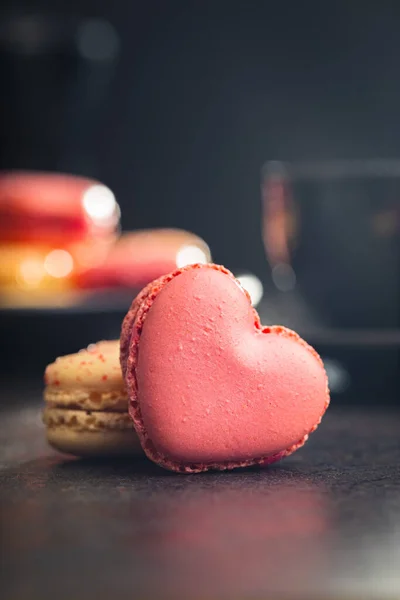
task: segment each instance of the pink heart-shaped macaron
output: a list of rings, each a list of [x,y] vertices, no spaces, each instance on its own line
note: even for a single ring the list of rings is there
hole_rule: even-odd
[[[121,364],[130,400],[130,412],[145,451],[150,458],[162,466],[176,471],[193,472],[269,463],[290,454],[306,441],[309,433],[317,427],[329,403],[329,394],[325,370],[318,353],[295,333],[283,327],[262,327],[247,294],[230,272],[216,265],[192,265],[153,282],[135,300],[124,321],[121,337]]]

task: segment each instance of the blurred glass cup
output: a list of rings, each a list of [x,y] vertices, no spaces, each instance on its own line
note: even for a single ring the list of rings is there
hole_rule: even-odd
[[[275,161],[267,162],[262,169],[263,237],[266,254],[271,270],[272,285],[284,295],[291,294],[305,301],[316,322],[325,328],[385,331],[399,329],[400,321],[400,160],[355,160],[311,163],[286,163]]]

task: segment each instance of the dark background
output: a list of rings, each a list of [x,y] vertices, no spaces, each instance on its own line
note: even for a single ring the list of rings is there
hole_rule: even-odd
[[[400,81],[398,74],[400,5],[396,2],[335,2],[197,1],[97,2],[93,1],[35,2],[8,2],[11,11],[54,15],[67,27],[67,17],[103,17],[111,22],[120,36],[121,52],[93,138],[94,168],[86,169],[84,164],[75,164],[75,171],[92,171],[115,191],[121,205],[124,228],[175,226],[194,230],[208,241],[218,262],[237,268],[250,268],[259,273],[264,270],[264,257],[259,234],[259,168],[267,158],[293,159],[397,157],[400,153]],[[60,161],[64,120],[69,110],[54,81],[46,85],[44,64],[37,55],[24,59],[32,78],[18,104],[23,108],[16,114],[13,89],[6,85],[4,94],[14,110],[14,118],[3,120],[1,167],[55,169]],[[72,82],[77,79],[67,60],[60,63]],[[75,150],[79,150],[79,134],[75,135]]]
[[[236,271],[247,270],[256,274],[268,289],[268,269],[261,237],[260,166],[268,159],[295,161],[345,159],[396,158],[400,156],[400,80],[398,74],[400,6],[399,2],[304,2],[151,0],[146,2],[72,2],[6,2],[3,9],[1,40],[3,84],[0,168],[59,170],[98,178],[114,190],[122,210],[122,225],[125,230],[150,227],[178,227],[195,231],[210,244],[214,260]],[[303,252],[298,272],[307,274],[301,299],[268,295],[267,321],[282,322],[299,330],[325,354],[347,364],[347,371],[366,374],[358,377],[357,398],[398,397],[399,339],[396,333],[375,343],[368,335],[350,343],[325,338],[325,346],[302,331],[310,316],[324,315],[324,326],[394,331],[399,328],[400,284],[400,235],[385,244],[371,243],[366,224],[380,206],[379,188],[372,201],[353,204],[351,198],[326,203],[304,219],[303,228],[320,234]],[[38,360],[41,365],[56,352],[75,351],[80,342],[72,333],[83,328],[78,322],[72,328],[68,316],[23,321],[20,317],[2,320],[2,339],[12,340],[15,326],[36,337],[46,323],[52,323],[42,336],[47,349]],[[79,51],[79,31],[91,21],[104,28],[107,34],[99,43],[100,53],[111,47],[109,59],[85,61]],[[120,313],[110,324],[102,317],[101,336],[117,336]],[[97,317],[83,317],[86,338],[99,332]],[[48,344],[56,323],[65,345]]]

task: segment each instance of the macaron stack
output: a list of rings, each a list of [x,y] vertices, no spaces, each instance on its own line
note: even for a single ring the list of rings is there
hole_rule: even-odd
[[[163,276],[147,286],[135,299],[123,322],[120,343],[121,371],[118,371],[119,382],[125,386],[125,417],[133,425],[127,434],[136,450],[138,439],[147,457],[159,465],[173,471],[187,473],[269,464],[289,455],[302,446],[318,425],[329,403],[328,381],[322,362],[316,351],[295,333],[281,326],[263,327],[246,291],[226,268],[210,264],[193,264]],[[60,359],[47,369],[46,399],[48,406],[45,419],[50,441],[62,450],[72,450],[55,438],[59,417],[65,419],[65,414],[56,411],[72,411],[67,424],[80,422],[75,412],[93,409],[82,389],[83,381],[87,386],[92,375],[86,365],[79,372],[79,399],[63,403],[56,391],[61,385],[57,367],[72,358]],[[63,384],[76,386],[78,366],[73,358],[74,378],[63,378]],[[110,411],[109,405],[102,404],[99,413]]]
[[[119,224],[120,210],[111,189],[96,181],[70,175],[26,172],[11,172],[0,175],[0,284],[3,300],[9,298],[8,302],[12,304],[21,300],[32,301],[33,295],[42,296],[60,293],[76,286],[77,273],[101,262],[115,238]]]
[[[128,412],[128,398],[119,365],[119,340],[91,344],[88,348],[77,353],[61,357],[47,367],[45,373],[45,389],[44,393],[45,407],[43,418],[47,429],[47,438],[50,444],[60,451],[80,456],[136,455],[141,453],[141,447]]]

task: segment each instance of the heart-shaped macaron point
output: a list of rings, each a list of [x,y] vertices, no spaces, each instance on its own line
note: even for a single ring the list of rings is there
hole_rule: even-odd
[[[318,354],[295,333],[283,327],[262,327],[245,291],[226,269],[211,264],[182,269],[148,287],[139,304],[134,305],[134,312],[127,316],[121,339],[123,373],[131,401],[130,412],[146,453],[157,463],[172,470],[195,472],[215,468],[222,469],[272,462],[290,453],[305,442],[309,433],[316,428],[329,403],[329,394],[325,370]]]

